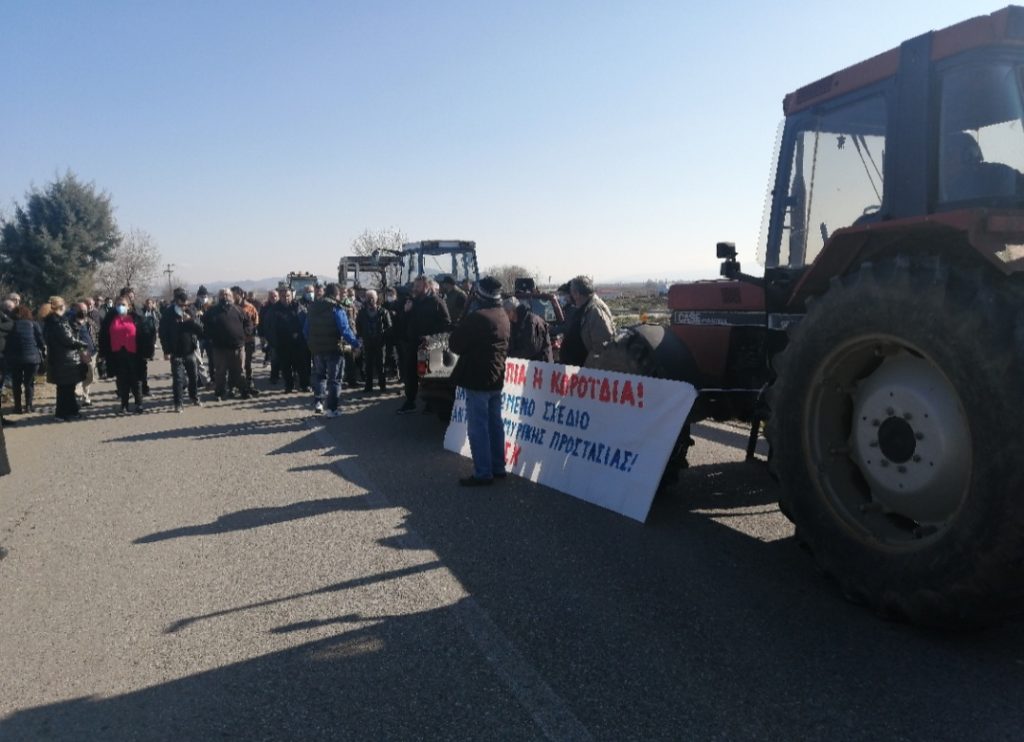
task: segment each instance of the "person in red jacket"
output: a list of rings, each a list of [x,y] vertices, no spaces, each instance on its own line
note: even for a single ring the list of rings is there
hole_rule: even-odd
[[[449,348],[460,356],[452,373],[452,381],[465,390],[468,435],[474,467],[473,476],[458,479],[461,486],[491,485],[495,479],[506,477],[504,450],[504,430],[501,414],[501,395],[504,383],[504,372],[510,334],[510,322],[501,302],[501,284],[497,279],[487,276],[479,281],[475,289],[477,309],[466,314],[449,336]]]

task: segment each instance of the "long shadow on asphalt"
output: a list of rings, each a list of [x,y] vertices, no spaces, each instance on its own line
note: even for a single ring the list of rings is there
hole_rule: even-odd
[[[213,535],[244,530],[342,511],[356,511],[374,509],[373,505],[363,496],[318,499],[295,503],[278,507],[251,508],[223,515],[210,523],[181,527],[158,532],[135,539],[132,543],[143,544],[178,538],[194,536]]]
[[[438,557],[411,570],[448,569],[519,652],[597,739],[1014,739],[1024,727],[1020,666],[1024,661],[1024,626],[1016,624],[969,636],[940,635],[882,621],[843,600],[832,584],[819,578],[783,527],[752,535],[740,529],[744,507],[771,513],[776,498],[771,480],[758,462],[693,466],[673,489],[657,499],[645,525],[514,477],[490,488],[462,489],[454,481],[469,471],[469,461],[442,451],[438,421],[419,415],[396,418],[389,401],[349,403],[347,416],[327,423],[302,423],[306,448],[329,451],[324,466],[406,512],[405,534],[380,541],[387,548],[432,550]],[[452,606],[403,616],[361,617],[345,610],[263,629],[292,636],[335,626],[335,636],[111,698],[83,698],[17,712],[0,722],[0,739],[182,738],[406,739],[515,739],[541,736],[452,618]],[[167,629],[171,638],[183,631],[202,631],[206,619],[396,577],[386,572],[200,616],[183,617]]]

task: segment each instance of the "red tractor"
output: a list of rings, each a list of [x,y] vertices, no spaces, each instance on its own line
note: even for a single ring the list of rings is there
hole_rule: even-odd
[[[625,338],[626,355],[683,358],[682,375],[701,393],[688,422],[709,418],[736,418],[767,423],[771,468],[781,484],[781,510],[795,523],[797,535],[847,595],[889,616],[925,624],[977,624],[1024,612],[1024,426],[1018,418],[1024,409],[1024,7],[1011,7],[908,40],[896,48],[800,88],[784,98],[785,116],[761,238],[762,276],[743,274],[731,243],[719,243],[722,279],[675,285],[669,293],[673,332],[661,343]]]

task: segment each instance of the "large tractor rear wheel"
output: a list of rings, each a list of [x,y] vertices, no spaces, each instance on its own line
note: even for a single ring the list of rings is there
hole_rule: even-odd
[[[1024,301],[1015,284],[981,267],[963,265],[933,256],[887,258],[834,281],[829,291],[812,306],[777,363],[778,378],[769,393],[772,412],[768,433],[773,449],[772,465],[782,485],[781,508],[796,525],[797,536],[851,599],[871,605],[884,615],[926,625],[972,625],[993,622],[1024,611],[1024,428],[1024,367],[1021,350],[1024,339]]]

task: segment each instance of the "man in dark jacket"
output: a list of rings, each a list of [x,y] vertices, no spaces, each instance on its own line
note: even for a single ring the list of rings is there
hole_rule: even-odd
[[[372,392],[374,377],[378,380],[379,388],[382,393],[386,390],[385,346],[392,329],[391,316],[387,309],[378,305],[378,293],[372,289],[365,292],[363,304],[356,317],[356,330],[363,343],[364,375],[364,392]]]
[[[280,377],[279,364],[274,346],[275,334],[273,323],[277,313],[276,308],[280,298],[278,290],[269,290],[266,301],[260,309],[259,314],[259,325],[256,332],[260,338],[264,354],[263,367],[270,366],[269,384],[278,384]]]
[[[203,324],[205,337],[210,341],[213,352],[213,365],[215,372],[215,394],[219,402],[226,398],[228,389],[242,388],[242,398],[248,398],[249,394],[242,375],[243,348],[247,337],[252,331],[248,317],[235,305],[233,295],[229,288],[220,289],[218,303],[205,313]]]
[[[424,276],[419,276],[414,280],[410,298],[405,302],[402,322],[404,330],[402,357],[403,363],[402,374],[405,390],[406,401],[398,411],[398,414],[405,414],[415,411],[419,379],[417,371],[417,350],[423,337],[448,330],[451,324],[447,306],[433,289],[432,280]]]
[[[302,334],[307,308],[299,301],[295,300],[291,289],[283,289],[281,293],[281,297],[272,316],[272,324],[275,341],[275,349],[279,359],[279,369],[286,393],[294,392],[297,375],[299,388],[303,391],[309,391],[310,375],[310,356],[308,346]]]
[[[159,337],[165,360],[169,360],[171,364],[174,412],[178,413],[182,412],[182,391],[186,386],[192,406],[202,406],[198,393],[197,355],[198,339],[203,333],[202,322],[195,316],[185,289],[175,288],[173,294],[173,302],[164,311],[161,317],[159,328]]]
[[[454,278],[450,275],[444,275],[440,281],[440,288],[442,296],[449,312],[450,320],[453,325],[458,324],[467,306],[467,294],[457,286]]]
[[[531,310],[529,304],[514,297],[509,297],[503,301],[503,307],[510,321],[511,332],[509,344],[508,356],[530,360],[552,362],[553,358],[549,329],[546,321]]]
[[[345,346],[355,351],[360,344],[349,323],[349,313],[341,304],[341,294],[339,284],[329,283],[324,288],[324,296],[312,302],[306,315],[303,327],[303,334],[313,358],[314,402],[314,411],[319,414],[324,412],[324,395],[326,386],[326,417],[338,417],[338,399],[343,372]]]
[[[473,476],[459,479],[459,484],[465,486],[491,485],[495,478],[506,477],[504,429],[501,416],[501,396],[510,332],[510,323],[501,303],[501,283],[489,276],[480,280],[475,290],[480,305],[479,309],[466,315],[449,337],[449,349],[460,355],[452,373],[452,381],[465,390],[466,396],[467,429],[474,467]]]

